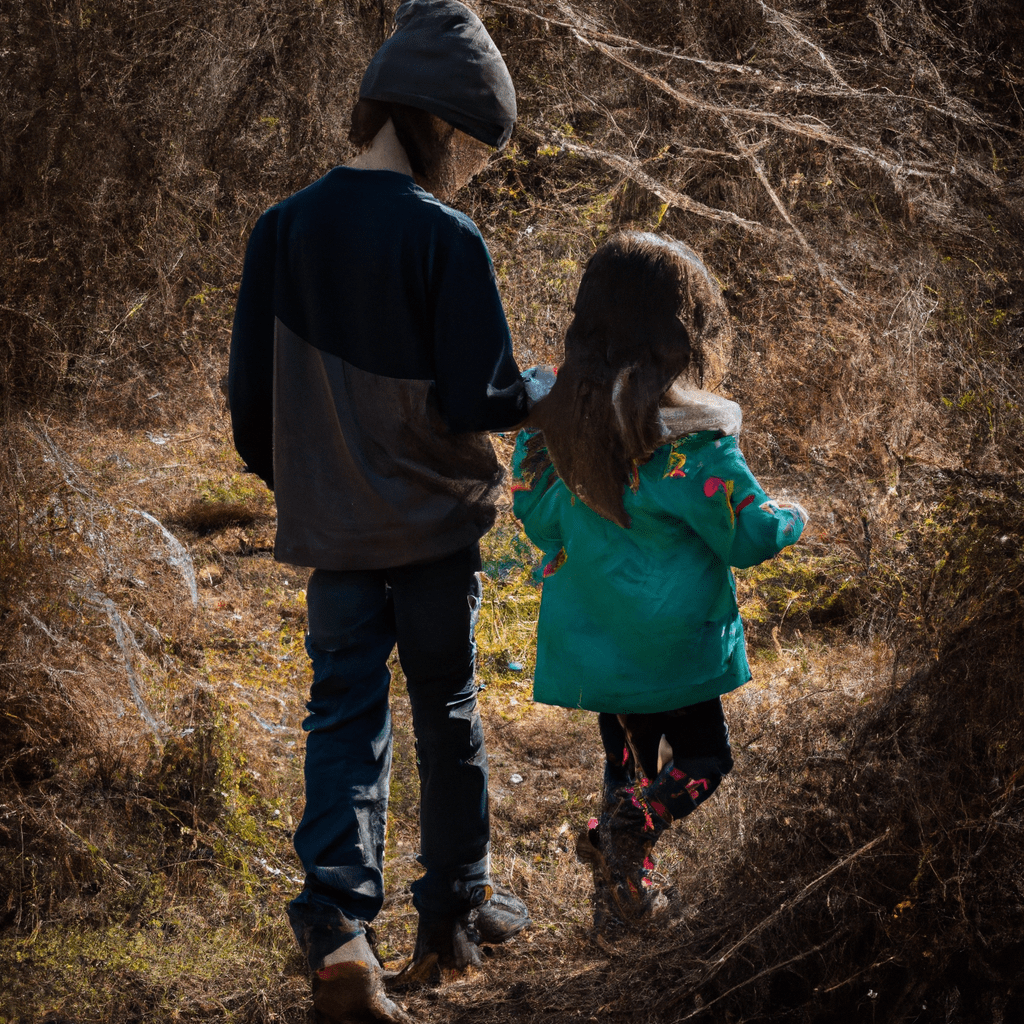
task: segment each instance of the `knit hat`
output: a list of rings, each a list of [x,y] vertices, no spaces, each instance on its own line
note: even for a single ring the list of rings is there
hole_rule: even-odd
[[[508,142],[517,114],[513,83],[503,59],[480,19],[457,0],[408,0],[396,10],[394,31],[373,57],[363,77],[359,93],[361,98],[405,104],[425,110],[483,143],[501,148]]]

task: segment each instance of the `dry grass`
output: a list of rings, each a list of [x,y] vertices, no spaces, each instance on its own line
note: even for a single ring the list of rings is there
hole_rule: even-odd
[[[617,225],[668,232],[690,243],[720,278],[737,335],[727,388],[745,407],[744,452],[771,492],[804,500],[814,517],[800,549],[739,579],[756,680],[728,700],[738,768],[714,799],[664,842],[660,872],[670,902],[650,934],[609,948],[588,934],[590,878],[572,854],[574,832],[596,806],[601,764],[593,716],[532,705],[529,694],[537,605],[531,550],[506,512],[488,540],[479,668],[492,761],[495,872],[528,898],[537,926],[472,976],[410,1001],[423,1021],[1014,1021],[1024,1015],[1019,969],[1024,908],[1019,869],[1022,771],[1022,395],[1021,15],[1014,1],[785,4],[730,0],[699,12],[656,1],[525,3],[480,6],[519,86],[521,118],[514,145],[461,198],[491,246],[521,365],[556,360],[583,262]],[[242,470],[231,448],[219,391],[245,234],[259,211],[346,156],[340,128],[388,5],[283,0],[244,12],[229,4],[60,3],[5,7],[0,87],[9,129],[0,141],[0,192],[5,208],[0,495],[0,1021],[305,1021],[307,986],[280,911],[297,884],[289,834],[301,809],[303,575],[272,561],[273,499]],[[396,674],[396,767],[381,948],[396,959],[411,948],[416,806],[411,728]]]

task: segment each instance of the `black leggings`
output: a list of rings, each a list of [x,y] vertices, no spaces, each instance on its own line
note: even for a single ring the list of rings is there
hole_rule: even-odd
[[[608,762],[615,766],[624,766],[633,773],[640,795],[660,815],[668,820],[686,816],[715,791],[723,778],[733,767],[728,730],[720,697],[676,710],[647,714],[615,715],[601,712],[598,717],[600,733]],[[662,747],[663,738],[669,749]]]

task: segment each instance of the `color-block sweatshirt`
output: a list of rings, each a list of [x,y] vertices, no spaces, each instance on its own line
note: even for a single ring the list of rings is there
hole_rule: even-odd
[[[526,400],[486,244],[472,221],[419,188],[408,176],[390,171],[336,167],[321,179],[268,210],[256,224],[248,244],[231,341],[229,400],[235,446],[247,465],[274,490],[279,514],[274,557],[283,562],[326,569],[382,568],[442,557],[479,539],[493,523],[503,473],[484,431],[508,429],[526,417]]]

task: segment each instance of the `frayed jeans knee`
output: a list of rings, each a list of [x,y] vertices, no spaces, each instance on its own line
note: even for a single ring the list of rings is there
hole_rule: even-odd
[[[305,890],[288,906],[289,919],[312,965],[378,914],[384,900],[383,865],[392,744],[388,659],[396,643],[411,703],[420,785],[421,862],[427,870],[412,886],[414,903],[421,914],[450,914],[479,903],[489,881],[488,764],[477,701],[474,630],[481,597],[479,549],[476,544],[438,561],[386,570],[313,571],[307,591],[309,626],[306,644],[314,674],[303,728],[308,732],[305,763],[306,807],[293,841],[306,874]]]

